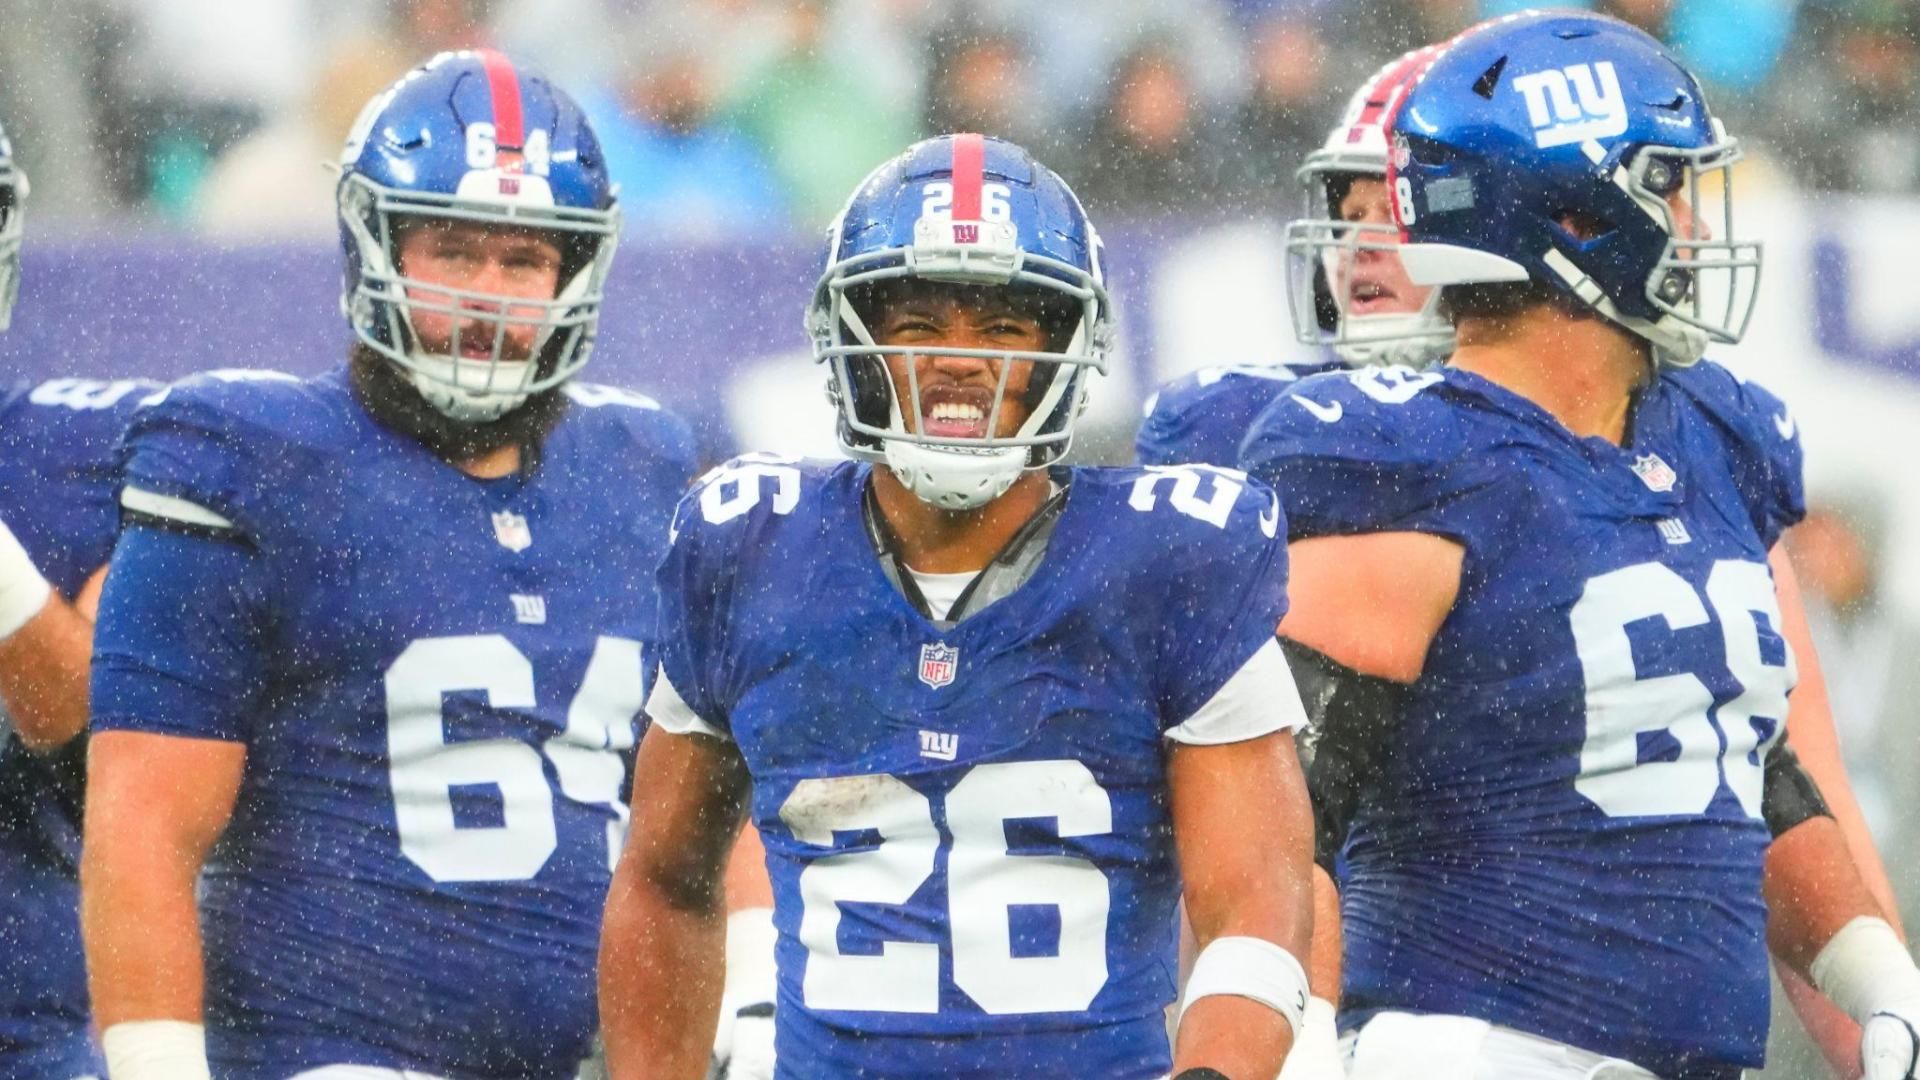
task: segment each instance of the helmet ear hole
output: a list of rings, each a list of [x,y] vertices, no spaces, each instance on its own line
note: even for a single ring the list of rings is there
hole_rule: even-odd
[[[853,407],[856,417],[864,424],[879,428],[890,427],[893,392],[889,375],[884,362],[877,356],[863,355],[848,358],[853,394]]]
[[[1582,244],[1595,240],[1613,231],[1615,227],[1613,223],[1595,213],[1569,208],[1554,215],[1554,220],[1569,237]]]

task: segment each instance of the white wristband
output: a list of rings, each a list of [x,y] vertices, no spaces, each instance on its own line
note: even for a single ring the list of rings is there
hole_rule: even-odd
[[[1255,937],[1232,936],[1215,938],[1198,954],[1188,979],[1181,1006],[1181,1017],[1201,998],[1218,995],[1242,996],[1259,1002],[1284,1016],[1298,1039],[1308,1002],[1308,980],[1302,965],[1289,951],[1272,942]]]
[[[1851,920],[1825,944],[1808,969],[1815,986],[1853,1019],[1864,1024],[1869,1017],[1893,1004],[1920,1003],[1920,975],[1906,946],[1888,923],[1878,917],[1860,916]]]
[[[727,918],[724,999],[735,1006],[775,1002],[777,991],[775,948],[778,937],[771,908],[751,908],[734,912]]]
[[[108,1027],[101,1036],[110,1080],[211,1080],[205,1045],[205,1034],[203,1025],[173,1020],[122,1022]]]
[[[41,611],[53,593],[51,587],[34,564],[31,558],[4,522],[0,522],[0,641],[9,638]]]

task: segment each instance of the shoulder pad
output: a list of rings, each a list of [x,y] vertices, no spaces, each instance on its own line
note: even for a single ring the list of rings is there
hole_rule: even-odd
[[[298,486],[312,467],[310,450],[345,445],[351,430],[350,398],[343,383],[305,379],[273,371],[225,370],[195,375],[176,383],[144,403],[133,415],[122,449],[127,487],[192,504],[243,526],[256,515],[262,492]]]
[[[1692,366],[1662,371],[1662,379],[1690,399],[1721,433],[1733,479],[1765,545],[1770,548],[1783,531],[1806,516],[1802,448],[1798,422],[1783,401],[1760,384],[1747,381],[1716,361],[1703,360]]]
[[[698,456],[696,438],[687,422],[649,396],[623,388],[574,380],[564,385],[563,392],[574,406],[566,423],[574,428],[599,453],[652,468],[665,468],[682,488],[693,480]]]
[[[276,435],[297,442],[313,441],[313,437],[338,432],[346,395],[343,388],[268,369],[223,369],[195,374],[174,383],[143,401],[137,423],[147,425],[164,422],[184,425],[214,433]]]
[[[806,495],[859,470],[857,463],[811,461],[773,453],[757,452],[740,455],[706,472],[682,499],[674,517],[673,535],[676,540],[684,530],[712,531],[719,526],[752,525],[792,514]]]
[[[1293,538],[1409,527],[1408,517],[1441,498],[1439,482],[1466,450],[1467,436],[1455,410],[1445,403],[1445,373],[1389,367],[1369,367],[1348,372],[1323,374],[1295,383],[1257,418],[1241,448],[1240,465],[1280,493]]]
[[[1239,445],[1253,419],[1293,381],[1326,368],[1322,364],[1304,368],[1282,365],[1247,365],[1203,368],[1167,384],[1146,402],[1144,420],[1136,440],[1136,459],[1143,465],[1196,463],[1232,465],[1237,458]]]
[[[6,440],[9,446],[27,450],[38,460],[72,465],[113,464],[119,442],[135,409],[160,394],[163,384],[147,379],[104,380],[77,378],[58,378],[35,384],[20,384],[4,398]]]
[[[1157,538],[1152,548],[1157,556],[1176,547],[1189,557],[1197,546],[1260,546],[1282,535],[1283,517],[1279,499],[1267,485],[1237,469],[1201,464],[1080,470],[1081,482],[1092,481],[1113,488],[1129,510],[1144,515]]]

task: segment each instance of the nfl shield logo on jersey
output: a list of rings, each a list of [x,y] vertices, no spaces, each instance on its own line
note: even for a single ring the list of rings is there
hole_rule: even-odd
[[[956,674],[959,650],[944,643],[922,645],[918,673],[919,679],[930,688],[938,689],[952,683]]]
[[[1650,452],[1636,457],[1631,469],[1651,491],[1661,493],[1672,491],[1677,481],[1677,475],[1673,469],[1656,454]]]
[[[491,517],[497,541],[504,547],[516,553],[526,550],[531,544],[530,528],[526,519],[522,516],[511,511],[504,510],[492,513]]]

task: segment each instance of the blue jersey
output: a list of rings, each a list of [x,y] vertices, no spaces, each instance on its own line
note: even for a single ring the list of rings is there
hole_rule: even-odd
[[[1238,459],[1241,443],[1256,417],[1296,380],[1324,372],[1345,370],[1346,365],[1334,358],[1314,363],[1206,367],[1167,383],[1147,400],[1144,419],[1135,439],[1136,460],[1143,465],[1209,464],[1232,467]]]
[[[943,630],[909,603],[884,573],[862,516],[867,464],[814,465],[758,456],[719,469],[684,502],[661,574],[663,683],[648,711],[669,730],[703,730],[735,739],[753,777],[752,817],[766,844],[779,938],[778,1060],[781,1076],[1154,1077],[1169,1067],[1163,1010],[1175,993],[1175,906],[1181,892],[1166,795],[1165,740],[1207,741],[1183,726],[1265,646],[1284,607],[1285,551],[1273,494],[1225,469],[1078,469],[1054,473],[1069,489],[1041,563],[1024,585]],[[669,692],[686,722],[677,727],[659,703]]]
[[[1773,396],[1706,361],[1689,369],[1666,369],[1637,399],[1625,445],[1574,436],[1538,406],[1466,371],[1385,369],[1299,382],[1258,420],[1242,462],[1281,491],[1294,537],[1409,530],[1450,537],[1466,549],[1460,592],[1405,706],[1386,763],[1361,801],[1344,849],[1345,1027],[1383,1008],[1470,1015],[1633,1061],[1664,1076],[1731,1076],[1762,1061],[1769,1013],[1761,869],[1770,834],[1761,819],[1762,760],[1782,731],[1795,674],[1767,559],[1782,530],[1802,517],[1801,452],[1792,418]]]
[[[205,871],[203,901],[210,1055],[218,1077],[277,1079],[329,1062],[413,1069],[453,1078],[572,1077],[596,1030],[595,959],[601,908],[628,817],[624,794],[644,684],[641,648],[657,609],[651,573],[663,550],[672,509],[692,477],[692,446],[686,427],[646,399],[605,388],[570,385],[571,408],[516,476],[474,479],[370,418],[339,371],[310,381],[248,372],[195,377],[138,413],[128,437],[124,504],[133,520],[115,554],[97,634],[93,690],[96,727],[243,742],[248,756],[236,810]]]
[[[77,910],[79,761],[41,758],[15,740],[9,727],[0,732],[0,875],[7,883],[0,891],[0,1077],[70,1077],[104,1072],[92,1042]],[[117,446],[131,410],[160,385],[140,380],[103,381],[66,378],[0,391],[0,517],[61,595],[71,599],[108,557],[119,524],[113,489]]]

